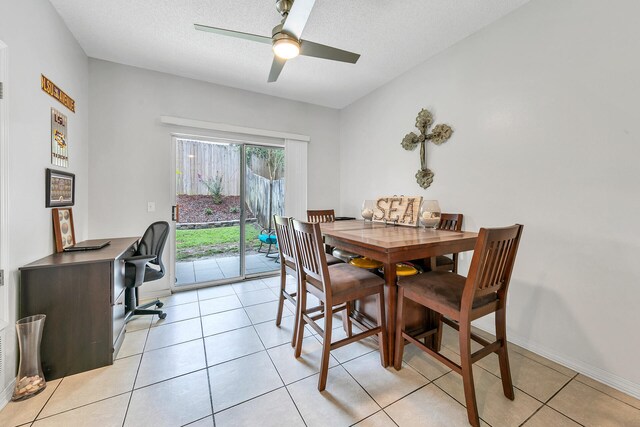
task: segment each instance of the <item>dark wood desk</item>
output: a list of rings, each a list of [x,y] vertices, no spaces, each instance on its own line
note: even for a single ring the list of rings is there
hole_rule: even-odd
[[[439,230],[388,225],[357,220],[321,224],[321,229],[327,244],[365,256],[383,263],[386,287],[388,347],[389,362],[393,364],[393,351],[395,343],[395,323],[397,300],[397,288],[395,263],[467,251],[474,248],[478,233]],[[355,307],[360,310],[365,323],[367,310],[365,306]],[[420,312],[415,317],[421,317],[420,322],[428,313]],[[408,325],[417,320],[409,319]],[[426,318],[427,323],[433,320]],[[434,325],[424,325],[429,327]]]
[[[29,264],[21,268],[19,307],[20,318],[40,313],[46,315],[41,348],[42,364],[46,380],[50,380],[112,364],[123,341],[125,312],[124,295],[124,257],[128,255],[139,238],[112,238],[110,245],[98,250],[54,254]]]

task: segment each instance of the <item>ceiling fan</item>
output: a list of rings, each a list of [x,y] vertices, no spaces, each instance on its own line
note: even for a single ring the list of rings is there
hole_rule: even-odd
[[[281,23],[275,26],[272,31],[272,36],[268,37],[219,28],[198,24],[194,24],[196,30],[204,31],[222,35],[235,37],[271,45],[275,55],[268,78],[268,82],[276,82],[287,60],[300,55],[308,56],[355,64],[361,55],[301,39],[302,33],[308,19],[315,0],[276,0],[276,9],[283,17]]]

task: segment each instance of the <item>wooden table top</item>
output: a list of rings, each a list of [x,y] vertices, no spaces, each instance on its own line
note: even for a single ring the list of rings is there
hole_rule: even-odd
[[[472,232],[461,232],[410,227],[387,225],[356,220],[321,224],[321,229],[323,234],[338,240],[377,249],[382,249],[389,252],[425,245],[440,245],[461,244],[473,246],[479,234]]]
[[[136,237],[128,237],[126,238],[112,238],[110,244],[101,249],[84,251],[55,253],[39,260],[33,262],[20,268],[20,270],[25,270],[39,268],[44,268],[53,266],[90,263],[114,260],[120,256],[140,238]]]

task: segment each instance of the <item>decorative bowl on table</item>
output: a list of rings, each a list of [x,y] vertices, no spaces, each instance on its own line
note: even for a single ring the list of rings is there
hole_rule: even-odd
[[[372,220],[374,215],[375,201],[373,200],[364,200],[363,204],[362,205],[361,214],[362,218],[366,221],[367,220],[371,221]]]
[[[424,200],[421,206],[420,213],[420,221],[425,228],[435,228],[439,225],[441,216],[441,212],[439,204],[437,200]]]

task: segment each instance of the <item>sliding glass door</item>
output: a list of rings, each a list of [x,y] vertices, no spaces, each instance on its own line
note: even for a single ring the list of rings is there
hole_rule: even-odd
[[[175,266],[176,287],[189,288],[233,281],[278,272],[277,246],[271,218],[273,214],[282,214],[284,209],[284,148],[261,146],[234,141],[175,138],[176,157]]]

